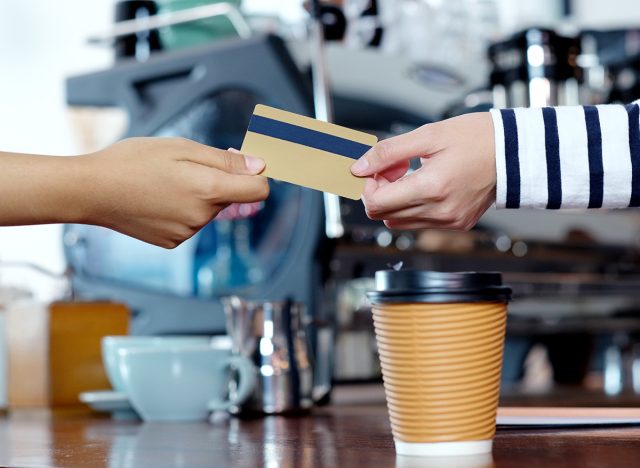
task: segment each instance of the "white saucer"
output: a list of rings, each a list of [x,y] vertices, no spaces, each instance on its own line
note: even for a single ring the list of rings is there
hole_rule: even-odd
[[[82,392],[79,396],[80,401],[88,405],[95,411],[112,413],[114,418],[123,419],[137,418],[137,414],[131,405],[127,396],[123,393],[110,390],[101,390],[99,391]]]

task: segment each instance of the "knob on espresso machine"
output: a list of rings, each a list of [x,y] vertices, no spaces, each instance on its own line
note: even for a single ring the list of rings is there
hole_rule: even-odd
[[[580,37],[565,37],[551,30],[533,28],[517,33],[506,40],[492,45],[489,49],[489,56],[492,66],[491,78],[494,106],[499,108],[536,106],[577,105],[580,101],[579,91],[583,78],[582,70],[577,63],[580,52]]]

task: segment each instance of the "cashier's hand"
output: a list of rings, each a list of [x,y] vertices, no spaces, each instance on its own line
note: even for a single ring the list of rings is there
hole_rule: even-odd
[[[386,226],[393,229],[418,229],[425,228],[470,230],[495,199],[496,177],[494,135],[492,120],[489,113],[475,113],[461,116],[421,127],[413,131],[379,142],[351,167],[355,176],[371,176],[366,182],[363,200],[368,215],[371,219],[383,220]],[[407,174],[410,159],[420,157],[421,167],[415,171]]]
[[[261,201],[267,197],[269,190],[266,178],[258,175],[264,168],[264,162],[258,159],[245,157],[240,154],[216,149],[181,138],[131,138],[119,142],[101,151],[79,159],[90,167],[86,190],[90,192],[85,223],[100,225],[165,248],[173,248],[192,236],[229,204]]]

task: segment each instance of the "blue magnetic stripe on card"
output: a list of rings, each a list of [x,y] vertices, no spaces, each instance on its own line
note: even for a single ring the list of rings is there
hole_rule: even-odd
[[[561,208],[562,198],[561,169],[559,147],[559,135],[556,112],[554,108],[547,107],[542,109],[543,120],[545,131],[545,142],[547,169],[548,197],[547,209],[557,209]]]
[[[513,109],[502,109],[501,112],[504,128],[505,148],[506,182],[506,199],[505,208],[520,208],[521,185],[519,155],[519,148],[516,117]]]
[[[255,133],[306,146],[336,154],[354,159],[358,159],[371,148],[371,146],[329,134],[257,115],[253,115],[249,124],[248,131]]]
[[[588,146],[588,154],[590,178],[590,191],[588,208],[601,208],[603,203],[604,177],[602,153],[602,140],[601,129],[598,110],[596,106],[584,106],[585,121],[587,134]]]
[[[631,104],[626,107],[628,115],[629,137],[629,144],[632,167],[632,188],[629,206],[632,207],[640,207],[640,112],[637,104]]]

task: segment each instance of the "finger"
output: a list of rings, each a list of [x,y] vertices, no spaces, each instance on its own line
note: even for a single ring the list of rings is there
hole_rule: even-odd
[[[363,155],[351,168],[353,174],[357,176],[368,176],[373,174],[382,172],[399,163],[407,161],[414,157],[426,155],[435,151],[435,147],[433,144],[433,124],[429,124],[407,133],[384,140],[378,143]]]
[[[265,167],[265,162],[261,159],[246,155],[242,155],[244,156],[246,166],[251,170],[250,175],[257,174],[261,173]],[[228,152],[240,155],[242,154],[238,149],[231,147],[227,149]]]
[[[269,186],[266,178],[259,176],[253,176],[230,174],[224,174],[221,178],[219,173],[216,182],[214,189],[215,193],[210,197],[215,204],[226,203],[248,203],[262,201],[267,198],[269,191]]]
[[[227,151],[199,144],[194,142],[194,147],[184,155],[184,159],[193,162],[224,171],[231,174],[252,175],[258,174],[264,170],[265,164],[263,160],[241,154],[237,151]]]
[[[246,166],[251,170],[250,175],[256,174],[260,174],[264,170],[265,166],[265,161],[259,158],[247,155],[243,155],[244,157]],[[228,152],[240,155],[242,154],[238,149],[232,148],[228,148]]]
[[[410,161],[409,160],[405,161],[402,161],[379,173],[389,182],[393,182],[406,175],[410,166]]]
[[[381,187],[389,184],[389,181],[385,179],[383,175],[377,174],[373,177],[367,178],[365,180],[365,185],[362,196],[362,200],[366,209],[367,207],[366,200],[372,197],[375,192]]]
[[[222,220],[242,219],[251,217],[258,213],[261,209],[263,205],[261,202],[254,202],[252,203],[234,203],[230,205],[221,211],[216,217],[217,219]]]
[[[432,227],[429,224],[423,221],[410,222],[388,221],[385,220],[384,223],[387,228],[394,230],[411,230],[428,229]]]
[[[419,206],[423,203],[420,194],[422,189],[418,175],[420,170],[410,174],[407,176],[394,182],[378,183],[375,190],[366,191],[363,195],[363,201],[368,212],[375,213],[385,213],[400,210],[411,207]]]
[[[378,181],[374,178],[366,178],[362,196],[363,203],[365,203],[366,208],[366,204],[365,200],[373,196],[373,194],[377,190],[379,185]]]
[[[414,219],[410,219],[406,220],[384,220],[384,225],[390,229],[397,230],[410,230],[427,229],[450,230],[447,225],[440,222],[434,220]]]
[[[265,169],[265,164],[264,160],[247,155],[243,155],[244,157],[246,167],[250,170],[251,175],[255,174],[259,174]],[[238,154],[238,155],[242,154],[238,149],[230,147],[227,151],[231,153]]]
[[[396,220],[424,218],[425,219],[437,219],[433,216],[431,216],[430,210],[423,205],[419,205],[398,210],[381,212],[367,212],[367,214],[371,219],[378,220]]]

